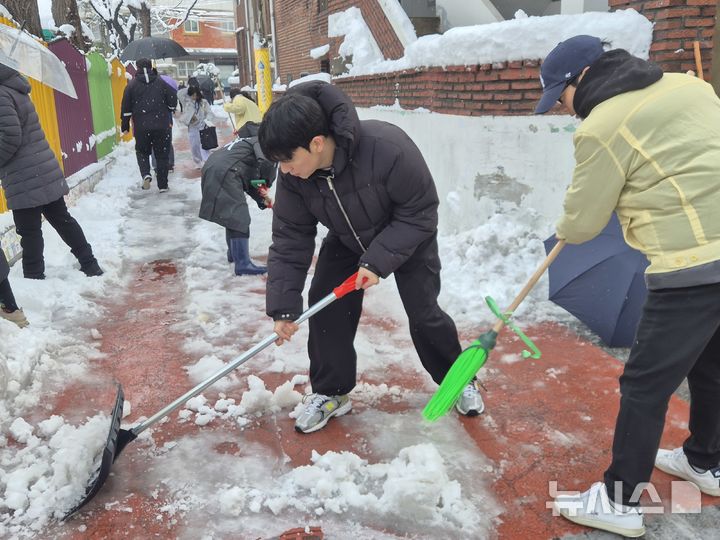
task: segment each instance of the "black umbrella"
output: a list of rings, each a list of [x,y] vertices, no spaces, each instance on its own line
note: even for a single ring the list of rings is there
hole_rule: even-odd
[[[649,262],[643,254],[627,245],[624,240],[620,224],[614,213],[607,226],[596,238],[582,244],[566,246],[549,270],[549,299],[571,313],[586,324],[610,347],[628,347],[632,345],[647,293],[643,273]],[[545,240],[545,249],[549,252],[556,242],[555,236]]]
[[[152,59],[165,58],[171,58],[190,55],[180,44],[170,39],[152,36],[135,40],[129,43],[121,53],[121,61],[135,61],[144,58]]]

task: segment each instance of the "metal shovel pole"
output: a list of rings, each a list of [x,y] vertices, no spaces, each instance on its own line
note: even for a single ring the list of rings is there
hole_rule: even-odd
[[[181,396],[153,415],[130,430],[136,436],[181,406],[191,398],[197,395],[220,379],[275,342],[279,337],[277,333],[273,333],[228,364],[222,369]],[[304,312],[294,322],[299,325],[336,300],[353,290],[357,272],[343,284]],[[342,288],[350,280],[353,288],[349,290],[344,290],[338,295],[337,291]],[[118,453],[122,450],[122,446],[118,449]]]
[[[85,497],[63,517],[66,519],[75,513],[96,495],[109,476],[110,468],[125,446],[137,438],[140,433],[163,418],[182,405],[189,399],[195,396],[269,346],[279,337],[276,332],[272,334],[243,354],[232,361],[222,369],[181,396],[144,421],[129,430],[120,428],[124,398],[122,387],[119,384],[115,403],[111,417],[111,426],[104,449],[100,466],[96,476],[87,487]],[[294,322],[298,324],[305,321],[336,300],[355,290],[355,283],[358,275],[357,271],[325,297],[302,313]]]

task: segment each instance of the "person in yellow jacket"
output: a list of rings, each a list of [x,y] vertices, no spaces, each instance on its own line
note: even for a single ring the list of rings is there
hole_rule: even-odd
[[[262,120],[263,116],[255,102],[246,94],[235,88],[231,88],[230,93],[231,101],[223,105],[225,111],[234,116],[234,130],[236,134],[247,122],[254,122],[259,124]]]
[[[653,466],[695,484],[704,494],[719,497],[720,491],[720,217],[720,101],[709,84],[687,74],[664,73],[657,65],[635,57],[623,49],[606,50],[599,38],[579,35],[560,43],[547,55],[540,68],[544,91],[535,113],[544,114],[558,102],[571,114],[583,119],[574,136],[576,166],[566,195],[563,214],[556,227],[556,236],[570,243],[584,243],[599,234],[615,211],[628,244],[646,255],[651,263],[646,272],[648,295],[631,352],[620,380],[620,407],[615,428],[611,463],[602,481],[577,496],[566,494],[555,498],[554,509],[570,521],[632,537],[644,534],[643,514],[638,507],[639,495],[650,480]],[[688,439],[676,450],[659,449],[669,398],[687,376],[691,399]]]

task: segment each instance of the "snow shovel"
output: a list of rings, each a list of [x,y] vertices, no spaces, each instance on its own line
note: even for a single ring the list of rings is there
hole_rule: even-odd
[[[502,328],[507,325],[516,333],[532,352],[525,350],[521,353],[524,358],[540,358],[541,353],[531,340],[516,326],[509,320],[514,312],[557,256],[565,244],[565,240],[560,240],[552,250],[505,312],[501,312],[493,299],[489,296],[485,298],[487,304],[499,320],[491,330],[483,334],[461,353],[448,372],[440,385],[423,410],[422,415],[427,421],[434,421],[447,413],[459,398],[463,391],[486,361],[489,353],[495,346],[497,337]]]
[[[96,476],[87,487],[85,496],[76,506],[65,515],[63,519],[67,519],[91,500],[98,492],[107,479],[112,465],[125,447],[137,438],[139,434],[184,404],[188,400],[197,395],[223,377],[272,344],[279,336],[274,332],[240,356],[236,358],[215,374],[203,381],[149,418],[129,430],[120,428],[124,399],[122,387],[118,384],[118,389],[115,403],[111,416],[111,427],[103,453],[101,463]],[[325,297],[302,313],[294,322],[300,324],[335,301],[355,290],[355,283],[358,275],[357,271]]]

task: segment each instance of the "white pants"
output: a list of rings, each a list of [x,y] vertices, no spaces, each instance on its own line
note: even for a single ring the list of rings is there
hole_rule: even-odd
[[[202,167],[209,156],[209,151],[202,148],[201,144],[199,130],[200,132],[200,125],[188,127],[188,137],[193,161],[197,166]]]

